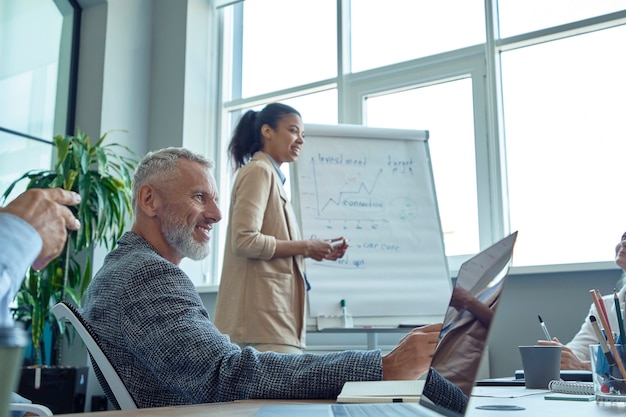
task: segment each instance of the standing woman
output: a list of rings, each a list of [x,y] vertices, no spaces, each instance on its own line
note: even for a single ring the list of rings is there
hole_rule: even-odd
[[[305,312],[308,284],[304,272],[304,258],[308,257],[317,261],[338,259],[344,255],[347,245],[342,237],[328,240],[317,239],[301,240],[294,212],[283,187],[285,178],[279,166],[296,160],[304,143],[304,126],[300,114],[292,107],[279,103],[271,103],[259,112],[251,110],[244,114],[236,127],[229,146],[229,151],[237,176],[232,190],[222,275],[216,304],[215,325],[224,333],[230,335],[231,341],[242,346],[251,346],[259,350],[286,353],[301,353],[305,347],[306,321]],[[335,241],[344,242],[334,248],[330,243]]]

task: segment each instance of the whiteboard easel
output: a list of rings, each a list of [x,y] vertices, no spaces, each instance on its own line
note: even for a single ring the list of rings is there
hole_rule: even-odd
[[[366,317],[369,324],[389,323],[389,317],[395,317],[397,321],[410,317],[420,321],[421,317],[443,316],[451,294],[451,285],[445,253],[428,147],[428,131],[373,128],[355,125],[305,125],[305,144],[297,161],[291,165],[292,200],[298,216],[303,237],[328,239],[343,236],[348,240],[350,246],[344,258],[334,262],[306,260],[306,274],[313,288],[308,292],[310,317],[340,315],[340,300],[345,298],[350,313],[355,317]]]

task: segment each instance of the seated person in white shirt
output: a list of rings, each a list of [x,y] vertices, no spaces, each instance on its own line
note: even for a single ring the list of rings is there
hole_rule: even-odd
[[[597,310],[592,302],[590,309],[579,331],[569,343],[563,345],[559,341],[555,336],[551,341],[537,341],[541,345],[562,345],[561,370],[591,370],[589,345],[598,344],[598,340],[589,320],[590,315],[598,316]],[[610,327],[615,332],[618,326],[614,297],[613,293],[602,296],[606,309]],[[615,248],[615,263],[624,271],[626,271],[626,231]],[[626,289],[624,283],[626,275],[622,275],[616,286],[618,289],[618,295],[621,311],[624,312],[625,298]]]

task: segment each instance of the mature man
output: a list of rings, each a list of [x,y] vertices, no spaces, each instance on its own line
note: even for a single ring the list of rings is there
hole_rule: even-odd
[[[97,334],[128,389],[139,407],[148,407],[259,398],[335,398],[346,381],[415,378],[427,371],[441,325],[426,326],[407,335],[392,352],[384,356],[378,351],[348,351],[323,355],[292,355],[258,351],[252,348],[240,348],[234,344],[213,325],[192,282],[178,266],[184,256],[198,261],[208,255],[210,231],[221,218],[216,182],[210,171],[212,164],[203,157],[182,148],[166,148],[146,155],[139,164],[133,181],[133,200],[135,220],[131,230],[120,239],[118,247],[107,255],[103,266],[92,281],[83,304],[85,317]],[[463,404],[466,400],[462,393],[442,379],[440,384],[444,401]]]

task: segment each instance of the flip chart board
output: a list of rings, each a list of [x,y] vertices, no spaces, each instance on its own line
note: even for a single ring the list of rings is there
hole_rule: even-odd
[[[428,131],[373,128],[355,125],[305,125],[305,144],[296,162],[291,165],[292,200],[299,219],[303,237],[328,239],[343,236],[348,240],[349,247],[344,257],[336,261],[306,259],[306,273],[312,287],[308,294],[311,317],[340,315],[340,300],[345,299],[350,313],[355,317],[400,317],[443,316],[451,294],[451,284],[446,260],[428,147]]]

